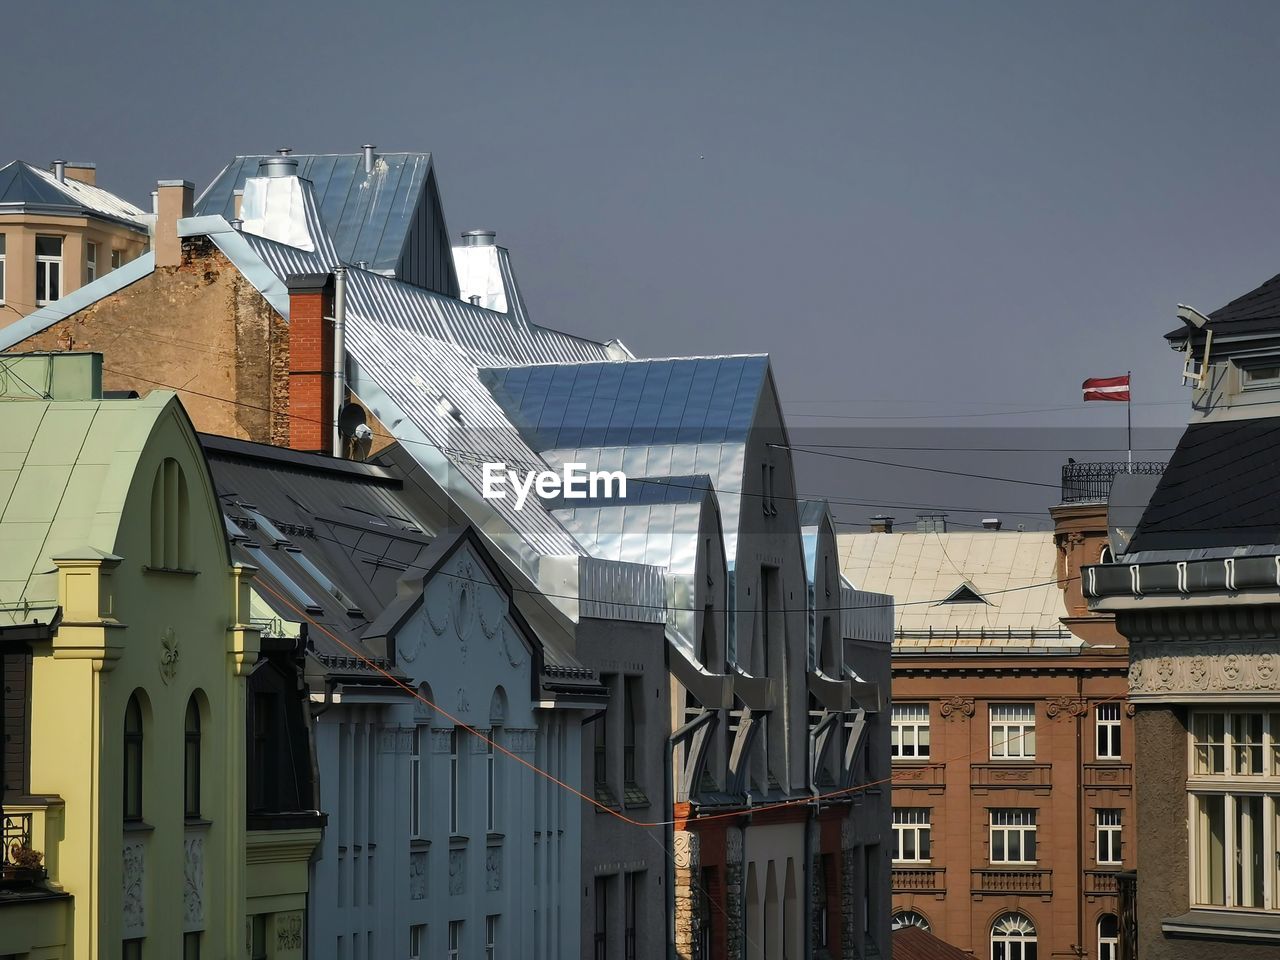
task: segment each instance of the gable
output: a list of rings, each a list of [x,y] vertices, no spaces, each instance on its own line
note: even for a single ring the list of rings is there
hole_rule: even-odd
[[[939,602],[945,604],[960,604],[979,603],[984,604],[989,603],[985,599],[970,582],[966,581],[955,588],[952,592]]]
[[[433,170],[428,172],[426,183],[420,194],[404,234],[396,274],[403,281],[456,299],[459,295],[459,284],[452,256],[451,243]]]

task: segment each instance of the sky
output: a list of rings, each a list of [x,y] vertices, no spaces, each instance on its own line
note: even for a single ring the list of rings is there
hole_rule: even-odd
[[[1181,361],[1162,341],[1180,301],[1208,312],[1280,272],[1280,133],[1273,96],[1280,83],[1280,5],[1264,3],[761,2],[347,3],[64,3],[7,5],[0,87],[13,92],[0,125],[0,159],[96,161],[99,184],[146,206],[156,179],[190,178],[200,191],[235,153],[357,151],[361,145],[433,152],[450,232],[489,226],[509,248],[534,321],[598,339],[620,338],[639,356],[768,352],[795,440],[855,444],[869,426],[881,445],[921,427],[1016,429],[1055,454],[1003,470],[1053,485],[1062,429],[1123,426],[1122,404],[1080,403],[1081,379],[1133,370],[1136,428],[1185,424],[1189,394],[1180,384]],[[892,473],[826,480],[887,501],[895,485]],[[993,481],[989,496],[1000,501],[1012,488]]]

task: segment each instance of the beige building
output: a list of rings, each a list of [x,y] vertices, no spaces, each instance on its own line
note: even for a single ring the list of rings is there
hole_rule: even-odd
[[[96,169],[93,164],[55,161],[49,173],[22,161],[14,161],[0,168],[0,327],[6,326],[43,306],[76,291],[100,277],[131,262],[150,249],[150,216],[138,207],[96,185]]]

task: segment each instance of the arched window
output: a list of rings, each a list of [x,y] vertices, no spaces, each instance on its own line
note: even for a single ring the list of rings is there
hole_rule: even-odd
[[[893,914],[891,921],[891,928],[895,930],[910,926],[915,926],[927,931],[931,929],[929,921],[920,913],[915,911],[905,910]]]
[[[126,707],[124,730],[124,770],[123,793],[123,817],[126,822],[141,821],[143,816],[143,715],[136,692],[130,698]]]
[[[1099,960],[1117,960],[1118,955],[1119,933],[1118,920],[1115,914],[1103,914],[1098,921],[1098,954]]]
[[[992,926],[991,943],[991,960],[1037,960],[1037,943],[1035,927],[1031,920],[1022,914],[1011,912],[1000,916]]]
[[[153,485],[151,504],[151,553],[150,566],[155,569],[190,569],[190,555],[187,488],[183,471],[176,460],[167,457],[159,466]]]
[[[199,819],[201,815],[201,730],[200,709],[197,697],[194,693],[188,701],[185,720],[184,739],[184,816],[189,819]]]

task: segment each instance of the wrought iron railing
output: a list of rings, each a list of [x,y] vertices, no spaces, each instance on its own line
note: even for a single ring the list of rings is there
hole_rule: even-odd
[[[1112,482],[1117,475],[1125,474],[1161,476],[1168,464],[1155,461],[1137,461],[1130,463],[1123,461],[1106,462],[1073,462],[1063,465],[1061,473],[1061,503],[1105,502],[1108,498]]]
[[[3,818],[2,837],[3,848],[2,853],[2,860],[3,866],[10,866],[14,863],[13,856],[14,852],[23,847],[30,847],[32,832],[32,816],[27,812],[17,814],[5,814]]]

